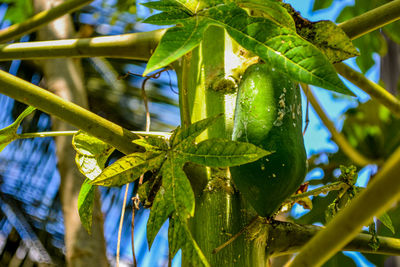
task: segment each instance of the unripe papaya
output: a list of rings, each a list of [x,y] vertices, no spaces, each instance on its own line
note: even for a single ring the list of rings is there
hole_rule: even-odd
[[[254,64],[247,68],[240,82],[237,96],[232,139],[251,143],[273,153],[252,163],[230,168],[233,180],[237,188],[245,197],[260,216],[268,217],[274,214],[285,199],[295,192],[304,179],[306,172],[306,153],[303,140],[302,129],[302,118],[301,99],[299,87],[292,82],[289,77],[266,64]]]

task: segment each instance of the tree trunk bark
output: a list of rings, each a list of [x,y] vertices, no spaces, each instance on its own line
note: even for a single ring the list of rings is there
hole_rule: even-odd
[[[64,218],[66,257],[67,266],[81,267],[94,266],[99,267],[108,266],[103,229],[103,216],[101,212],[99,192],[95,199],[95,205],[93,213],[93,220],[92,235],[89,235],[82,226],[80,222],[77,206],[77,201],[80,187],[84,180],[84,178],[77,168],[74,160],[75,156],[75,152],[71,145],[71,137],[56,137],[56,142],[58,161],[58,167],[61,178],[60,191],[61,200]],[[70,59],[54,59],[41,62],[43,67],[47,88],[56,94],[83,107],[88,107],[87,99],[82,74],[82,68],[79,60]],[[38,32],[38,40],[50,40],[72,38],[74,34],[74,30],[71,17],[67,15],[41,28]],[[35,12],[39,12],[53,7],[63,2],[59,0],[35,0],[34,3]],[[53,119],[53,130],[61,131],[74,129],[71,126],[61,121]]]

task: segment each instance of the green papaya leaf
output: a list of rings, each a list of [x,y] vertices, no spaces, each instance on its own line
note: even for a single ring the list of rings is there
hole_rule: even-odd
[[[93,209],[95,193],[96,186],[92,185],[88,183],[89,179],[86,179],[82,185],[79,193],[78,200],[78,210],[81,222],[83,226],[87,231],[90,235],[91,233],[92,223],[93,213]]]
[[[35,109],[34,107],[29,106],[22,112],[12,124],[2,129],[0,129],[0,152],[10,143],[15,140],[18,139],[17,131],[23,119],[32,113]]]
[[[355,47],[350,39],[343,30],[331,21],[319,21],[317,22],[310,22],[299,27],[297,32],[304,38],[318,47],[328,57],[329,61],[333,63],[337,63],[352,57],[358,56],[359,54]]]
[[[157,152],[165,151],[168,149],[168,145],[165,139],[161,137],[148,136],[148,137],[137,139],[133,141],[132,142],[136,144],[145,148],[147,152],[148,151]]]
[[[130,183],[134,181],[140,177],[140,176],[148,171],[159,169],[165,159],[165,153],[160,153],[148,152],[140,153],[139,152],[130,154],[119,159],[115,162],[106,168],[104,170],[97,178],[90,182],[90,184],[106,186],[108,187],[113,186],[121,186],[125,184]]]
[[[262,16],[265,17],[279,25],[294,30],[296,29],[294,21],[292,17],[284,7],[280,5],[280,3],[275,1],[255,0],[240,0],[236,2],[240,7],[247,8],[253,11],[257,11],[261,12]]]
[[[313,45],[302,38],[294,31],[283,27],[266,18],[256,17],[250,17],[245,11],[231,2],[230,4],[221,5],[199,12],[198,16],[203,16],[210,20],[210,24],[219,25],[226,29],[230,36],[237,41],[240,45],[256,54],[275,68],[287,74],[292,78],[298,81],[317,86],[340,93],[354,95],[343,83],[339,78],[333,66],[322,52]]]
[[[95,179],[103,171],[106,162],[108,158],[115,149],[110,145],[82,131],[78,131],[73,137],[72,144],[77,153],[75,159],[75,161],[81,173],[91,180]]]
[[[161,169],[162,182],[162,186],[155,198],[150,214],[147,225],[147,237],[150,247],[155,237],[162,225],[173,212],[184,218],[194,215],[194,194],[189,181],[183,170],[183,162],[175,158],[170,154]]]
[[[203,37],[205,31],[209,25],[205,18],[198,17],[194,17],[191,19],[182,20],[181,22],[183,26],[176,26],[167,30],[167,31],[163,36],[154,53],[149,60],[143,75],[146,75],[151,72],[168,65],[192,50],[199,45]]]
[[[171,137],[171,146],[174,147],[181,143],[184,139],[186,143],[192,143],[195,139],[198,136],[204,131],[212,125],[220,118],[224,115],[222,114],[218,114],[218,115],[198,121],[192,124],[188,127],[185,129],[183,129],[179,127],[176,129]]]
[[[140,4],[149,8],[167,12],[170,11],[179,10],[184,11],[188,13],[191,13],[190,9],[189,9],[179,1],[171,0],[164,0],[160,1],[156,1],[144,3],[142,3]]]
[[[179,249],[182,249],[182,255],[185,260],[191,263],[192,266],[210,266],[206,258],[194,239],[191,233],[185,220],[177,216],[173,216],[170,220],[169,229],[168,231],[169,249],[170,256],[172,259]]]
[[[382,224],[386,226],[393,234],[395,234],[395,230],[391,219],[389,215],[387,213],[383,213],[378,219],[382,222]]]
[[[171,202],[171,194],[162,186],[161,186],[153,202],[152,209],[151,207],[149,218],[147,224],[147,239],[149,248],[151,248],[153,242],[155,238],[161,227],[172,213],[175,210]]]
[[[177,10],[173,10],[156,14],[144,20],[143,23],[147,23],[157,25],[167,25],[178,24],[187,19],[191,18],[191,15],[186,12],[179,9],[175,9]]]
[[[187,161],[212,167],[225,167],[236,166],[255,161],[267,155],[271,154],[271,152],[266,151],[252,144],[236,141],[216,138],[214,139],[208,139],[203,141],[196,145],[188,144],[187,143],[174,149],[174,153]]]

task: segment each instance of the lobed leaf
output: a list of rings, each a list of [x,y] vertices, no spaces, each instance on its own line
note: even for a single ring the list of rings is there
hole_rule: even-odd
[[[225,167],[236,166],[255,161],[271,153],[249,143],[234,141],[216,138],[214,139],[208,139],[203,141],[196,145],[187,144],[174,149],[174,153],[187,161],[212,167]]]
[[[147,231],[146,231],[149,248],[151,248],[153,242],[155,238],[161,227],[172,213],[174,211],[174,207],[170,202],[171,197],[169,191],[168,193],[164,187],[165,186],[161,186],[153,202],[152,209],[151,207],[149,218],[147,224]]]
[[[137,152],[123,157],[119,159],[115,162],[106,168],[104,170],[97,178],[90,182],[90,184],[100,185],[105,186],[121,186],[125,184],[130,183],[134,181],[140,177],[140,176],[148,171],[159,169],[165,159],[165,153],[161,153],[147,152],[141,153]]]
[[[106,162],[108,158],[115,149],[110,145],[82,131],[78,131],[74,136],[72,140],[72,144],[77,153],[75,159],[76,164],[77,164],[79,171],[91,180],[93,180],[100,175],[104,168]]]
[[[89,179],[86,179],[82,185],[79,193],[78,200],[78,210],[81,222],[83,226],[87,231],[90,235],[91,233],[92,224],[93,212],[93,207],[94,203],[95,191],[96,186],[92,185],[88,183]]]
[[[292,17],[289,13],[280,3],[276,1],[254,0],[239,0],[235,2],[241,7],[248,8],[254,11],[255,10],[261,12],[263,17],[265,17],[279,25],[296,31],[295,23]]]
[[[12,124],[2,129],[0,129],[0,152],[10,143],[15,140],[18,139],[17,132],[18,128],[20,125],[23,119],[32,113],[35,109],[34,107],[30,106],[28,106],[17,118]]]
[[[203,16],[210,20],[210,23],[224,27],[232,38],[236,40],[239,44],[248,50],[253,52],[277,69],[286,73],[295,80],[309,84],[322,87],[326,89],[345,94],[353,95],[351,91],[347,88],[339,78],[334,68],[326,57],[320,50],[310,43],[303,39],[294,31],[283,27],[265,18],[255,17],[248,16],[246,12],[235,4],[220,5],[203,11],[197,15]]]
[[[218,115],[198,121],[192,124],[188,127],[185,129],[183,129],[179,127],[176,129],[171,137],[171,146],[174,147],[181,143],[183,140],[187,143],[192,143],[195,139],[198,136],[204,131],[216,122],[217,120],[223,116],[223,114],[218,114]]]
[[[131,142],[143,147],[148,151],[156,152],[165,151],[168,149],[168,145],[165,139],[161,137],[157,137],[149,136],[148,137],[137,139]]]
[[[156,25],[169,25],[182,23],[184,20],[192,18],[191,17],[191,15],[186,12],[179,9],[175,9],[177,10],[173,10],[156,14],[147,18],[142,22]]]
[[[147,237],[150,247],[155,237],[162,225],[171,214],[173,213],[186,218],[194,215],[194,194],[189,181],[183,170],[183,162],[175,158],[170,154],[166,161],[161,168],[162,186],[155,198],[150,214],[147,226]]]
[[[199,45],[203,37],[205,31],[209,25],[204,18],[198,17],[193,17],[192,19],[186,20],[182,20],[181,22],[184,26],[176,26],[167,30],[167,31],[163,36],[159,44],[154,53],[149,60],[143,75],[145,75],[160,68],[164,67],[186,54]]]

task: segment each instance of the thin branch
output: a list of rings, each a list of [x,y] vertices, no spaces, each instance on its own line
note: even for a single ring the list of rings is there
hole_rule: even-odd
[[[304,193],[293,195],[284,201],[282,204],[287,204],[296,202],[302,199],[307,198],[310,196],[317,196],[321,194],[326,194],[326,193],[331,191],[340,190],[348,186],[348,184],[344,182],[339,181],[326,185],[322,186],[313,190],[308,191]]]
[[[363,74],[358,72],[354,70],[350,67],[343,63],[339,63],[334,65],[339,74],[364,91],[370,95],[370,96],[389,109],[392,113],[398,117],[400,117],[400,101],[381,86],[373,82],[366,78]]]
[[[19,37],[32,32],[36,30],[40,27],[66,14],[71,13],[76,10],[77,10],[93,1],[94,0],[71,0],[63,3],[49,10],[46,10],[39,13],[21,23],[13,25],[7,28],[0,31],[0,43],[4,43],[9,41],[14,40]]]
[[[313,94],[311,88],[307,85],[301,83],[301,87],[306,94],[307,91],[308,99],[312,106],[320,118],[323,123],[327,128],[331,134],[332,138],[342,151],[348,157],[356,164],[360,166],[364,166],[370,164],[377,163],[379,162],[367,158],[361,154],[350,145],[345,137],[341,133],[337,131],[332,121],[328,117],[323,109]]]
[[[132,143],[132,140],[137,139],[137,135],[124,128],[105,119],[75,104],[65,100],[39,87],[3,71],[0,71],[0,93],[4,94],[21,102],[39,109],[49,114],[53,115],[66,122],[84,131],[113,146],[120,151],[126,154],[132,153],[141,149],[140,147]]]
[[[78,132],[79,131],[48,131],[46,132],[25,133],[19,134],[17,136],[18,139],[39,138],[49,137],[64,136],[72,136]],[[131,133],[136,134],[136,135],[145,137],[146,136],[152,136],[159,137],[168,138],[172,135],[170,132],[156,132],[136,131],[131,131]]]
[[[362,191],[349,205],[338,213],[328,224],[325,230],[321,231],[306,244],[298,255],[291,264],[291,266],[302,266],[321,265],[340,250],[358,234],[364,225],[368,225],[374,216],[379,216],[393,206],[393,203],[399,199],[400,183],[398,176],[400,172],[400,148],[398,148],[384,164],[381,169],[376,175],[367,188]]]
[[[395,0],[397,1],[392,1],[379,7],[369,11],[361,15],[348,20],[338,25],[351,39],[356,39],[372,31],[382,27],[395,21],[400,19],[400,0]]]
[[[0,45],[0,61],[4,61],[16,59],[34,59],[75,57],[79,58],[86,57],[108,57],[123,58],[147,61],[158,44],[166,29],[153,31],[101,37],[73,39],[33,42],[28,42]]]
[[[268,238],[267,242],[268,246],[266,249],[268,254],[273,257],[291,254],[298,253],[306,243],[318,233],[324,231],[323,227],[311,225],[300,225],[295,223],[275,221],[276,222],[271,223],[271,227],[268,234]],[[343,250],[348,251],[356,251],[365,253],[369,253],[391,255],[400,255],[400,239],[394,238],[379,236],[380,245],[378,250],[373,250],[369,245],[371,235],[367,234],[358,234],[347,245],[343,247]],[[309,266],[316,266],[316,263],[312,262]],[[300,265],[292,265],[296,267]],[[339,232],[335,233],[338,235]]]

